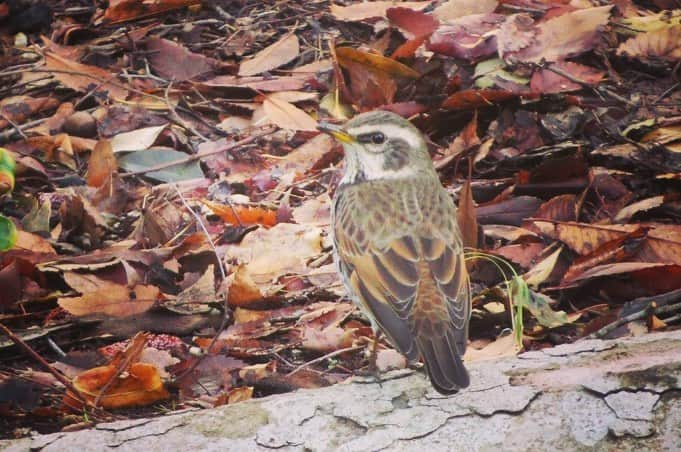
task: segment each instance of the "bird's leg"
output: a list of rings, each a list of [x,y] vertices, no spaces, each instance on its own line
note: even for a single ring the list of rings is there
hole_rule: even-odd
[[[375,331],[371,347],[369,358],[369,364],[368,371],[376,380],[380,382],[380,376],[379,369],[377,363],[378,344],[380,340],[381,335],[381,331]]]
[[[367,370],[357,372],[357,375],[366,376],[368,381],[374,382],[381,386],[381,381],[379,369],[377,365],[378,344],[380,340],[381,335],[380,331],[374,329],[374,334],[372,342],[370,347],[369,354],[369,364]]]

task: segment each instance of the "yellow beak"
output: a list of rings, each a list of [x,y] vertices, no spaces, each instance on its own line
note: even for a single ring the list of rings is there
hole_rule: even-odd
[[[317,129],[323,132],[330,134],[338,140],[343,143],[355,143],[356,139],[351,135],[337,125],[325,122],[318,122]]]

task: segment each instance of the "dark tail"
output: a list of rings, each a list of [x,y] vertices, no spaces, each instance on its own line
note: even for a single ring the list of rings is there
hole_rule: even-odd
[[[454,338],[462,331],[450,331],[445,336],[434,338],[427,338],[417,339],[417,346],[425,363],[428,375],[433,386],[439,393],[446,395],[456,393],[459,389],[469,387],[470,381],[468,373],[462,362],[460,354],[463,350],[459,351],[456,343],[461,343]]]

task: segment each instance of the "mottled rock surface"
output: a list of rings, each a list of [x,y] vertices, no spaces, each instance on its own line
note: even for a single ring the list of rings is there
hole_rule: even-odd
[[[681,330],[613,341],[583,341],[546,350],[526,353],[517,357],[470,363],[472,387],[453,396],[443,397],[433,391],[424,376],[411,370],[387,374],[381,384],[355,379],[352,383],[314,390],[303,390],[209,410],[176,413],[152,419],[102,424],[91,430],[38,436],[21,440],[0,442],[0,450],[11,451],[98,451],[115,448],[118,452],[133,451],[330,450],[357,451],[382,450],[429,451],[474,450],[484,451],[581,450],[644,451],[681,450]]]

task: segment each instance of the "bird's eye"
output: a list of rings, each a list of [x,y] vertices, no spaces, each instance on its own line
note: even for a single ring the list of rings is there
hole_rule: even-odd
[[[371,136],[371,142],[374,144],[382,144],[385,140],[385,136],[383,133],[379,132],[375,133],[374,132]]]
[[[382,144],[387,140],[384,134],[380,132],[374,132],[372,133],[368,133],[360,135],[357,138],[358,141],[362,143]]]

